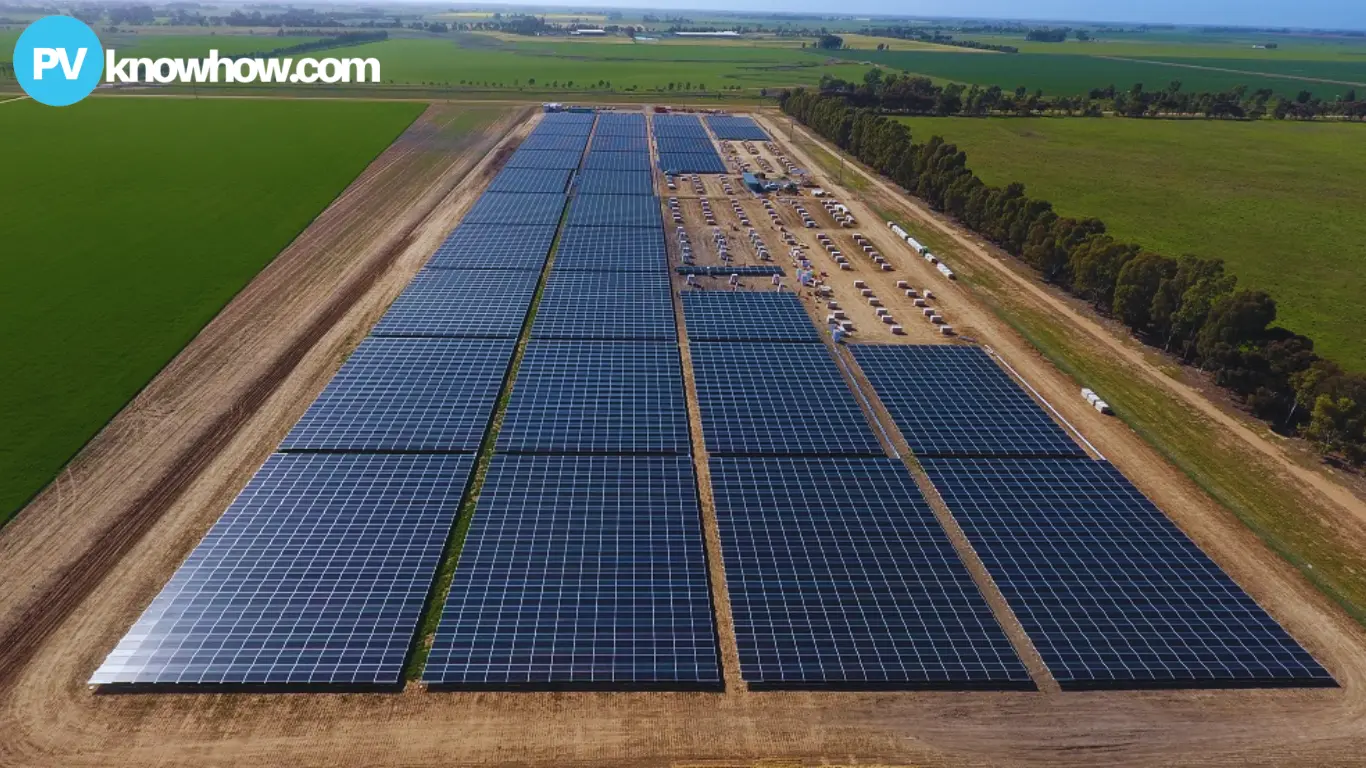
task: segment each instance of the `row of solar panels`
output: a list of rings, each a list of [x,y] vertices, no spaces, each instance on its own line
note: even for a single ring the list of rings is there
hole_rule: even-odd
[[[767,141],[769,137],[751,118],[742,116],[712,115],[706,118],[707,124],[718,139],[727,140],[758,141]]]
[[[660,169],[668,173],[726,173],[726,166],[717,152],[699,118],[695,115],[669,115],[655,114],[652,119],[658,151]]]
[[[575,155],[567,150],[518,150],[525,162],[503,172],[494,184],[514,184],[510,176],[542,175],[545,193],[486,192],[355,352],[91,678],[91,684],[287,684],[398,685],[420,616],[515,351],[515,347],[566,202],[563,184],[578,161],[526,159]],[[544,120],[526,141],[588,139],[593,115]],[[557,325],[572,327],[578,318],[565,316]]]
[[[681,297],[701,415],[742,677],[752,688],[867,687],[1033,688],[1033,682],[902,462],[888,458],[843,376],[797,297],[787,292],[689,291]]]
[[[1091,460],[1019,386],[979,348],[955,346],[856,346],[851,348],[856,359],[1058,683],[1066,689],[1155,685],[1333,685],[1328,673],[1154,505],[1108,462]]]
[[[510,687],[717,688],[720,672],[682,378],[659,209],[649,172],[640,183],[623,179],[589,183],[590,170],[582,173],[512,393],[423,677],[432,687]],[[601,152],[595,134],[587,165]]]
[[[1029,687],[1029,678],[900,463],[870,456],[875,447],[795,297],[775,293],[689,292],[683,301],[721,531],[721,540],[744,677],[753,687],[907,685]],[[1087,459],[1049,417],[977,347],[858,346],[852,353],[928,472],[1054,676],[1064,688],[1246,685],[1332,685],[1328,673],[1110,464]],[[891,577],[891,597],[879,598],[879,585]],[[985,453],[1002,454],[991,458],[947,458]]]

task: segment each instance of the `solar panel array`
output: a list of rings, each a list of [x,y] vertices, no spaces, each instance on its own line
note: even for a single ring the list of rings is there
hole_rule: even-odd
[[[557,225],[562,215],[566,196],[558,193],[509,193],[485,192],[465,216],[463,222],[469,224],[526,225]]]
[[[419,273],[373,329],[372,336],[424,336],[514,338],[519,335],[539,280],[539,273],[526,271],[465,270],[425,270]]]
[[[529,146],[577,147],[577,151],[521,149],[503,171],[394,304],[182,566],[92,678],[99,685],[401,686],[403,666],[508,368],[563,211],[566,187],[592,128],[592,115],[545,122],[528,137]]]
[[[576,185],[573,199],[495,448],[423,678],[435,687],[506,687],[717,688],[720,675],[685,402],[660,213],[646,154],[629,151],[638,142],[647,146],[643,115],[605,114]]]
[[[707,139],[708,135],[698,116],[687,114],[682,115],[656,114],[652,116],[652,123],[657,142],[659,139],[680,137],[702,139]]]
[[[533,131],[533,135],[550,134],[566,134],[587,136],[592,132],[596,119],[596,114],[592,112],[556,112],[543,114],[540,122]]]
[[[659,166],[664,172],[674,174],[687,173],[710,174],[721,174],[726,172],[726,167],[720,156],[713,151],[709,153],[660,153]]]
[[[632,171],[648,171],[651,167],[649,154],[645,151],[593,151],[588,154],[584,167],[587,170]]]
[[[725,173],[726,168],[698,117],[694,115],[654,115],[653,120],[660,168],[666,172],[675,173]]]
[[[556,254],[554,272],[594,271],[656,272],[667,267],[666,249],[661,229],[657,227],[586,227],[569,225],[563,230]]]
[[[639,112],[622,113],[606,112],[601,112],[598,116],[595,132],[595,136],[646,136],[646,121],[643,113]]]
[[[1235,583],[1109,463],[1084,459],[996,459],[926,459],[921,462],[1059,684],[1065,689],[1161,686],[1282,685],[1334,685],[1329,674]]]
[[[605,135],[600,132],[595,134],[591,146],[591,152],[628,152],[648,154],[650,150],[649,141],[642,127],[640,134]]]
[[[581,153],[586,147],[588,143],[587,134],[534,134],[527,137],[521,144],[519,149],[525,150],[571,152]]]
[[[556,232],[556,226],[552,224],[536,225],[461,224],[447,238],[427,263],[427,269],[478,269],[542,271]]]
[[[558,193],[562,194],[566,191],[573,169],[504,168],[495,177],[486,190],[492,192],[521,193]]]
[[[518,149],[509,159],[505,166],[507,168],[544,169],[573,169],[578,168],[582,157],[582,152],[573,150],[540,150]]]
[[[754,689],[793,687],[877,688],[881,687],[1034,688],[1030,677],[943,530],[900,461],[886,458],[845,458],[745,457],[711,459],[711,478],[743,679]]]
[[[939,345],[854,345],[850,349],[913,451],[918,456],[944,456],[1085,457],[1084,451],[979,347]]]
[[[763,342],[690,342],[691,357],[707,446],[712,455],[735,455],[880,456],[885,455],[856,401],[824,345]]]
[[[650,171],[623,171],[587,170],[580,175],[576,183],[577,193],[599,195],[603,194],[649,196],[653,194],[654,186]]]
[[[681,297],[689,339],[700,341],[774,341],[817,342],[821,339],[799,299],[792,293],[742,291],[688,291]]]
[[[767,141],[769,137],[751,118],[740,116],[713,115],[706,118],[707,124],[719,140]]]
[[[532,340],[525,351],[497,443],[499,451],[530,453],[602,453],[625,454],[662,453],[687,454],[690,445],[679,350],[673,341],[591,341],[567,342]]]
[[[675,341],[676,328],[667,273],[591,272],[562,272],[557,269],[552,271],[544,291],[532,331],[533,339],[607,339]]]
[[[372,337],[365,339],[282,442],[280,451],[476,451],[482,439],[513,355],[514,339],[392,338]]]
[[[576,227],[606,226],[619,227],[662,227],[662,216],[658,199],[649,194],[578,194],[570,206],[568,225]]]
[[[680,265],[674,269],[679,275],[694,275],[712,277],[727,277],[731,275],[748,276],[759,276],[786,275],[785,270],[781,266],[749,265]]]
[[[684,154],[699,153],[703,154],[714,151],[711,139],[704,134],[698,137],[684,136],[662,136],[657,138],[656,143],[660,154]]]
[[[402,669],[474,461],[473,455],[275,454],[270,457],[91,678],[94,685],[399,685]]]
[[[686,456],[535,456],[497,455],[489,468],[423,678],[434,687],[720,687],[720,673],[692,460]]]

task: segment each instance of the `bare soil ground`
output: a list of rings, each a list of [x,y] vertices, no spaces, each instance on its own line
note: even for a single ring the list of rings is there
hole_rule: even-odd
[[[349,214],[332,224],[368,222],[350,235],[319,233],[306,250],[283,253],[77,460],[68,479],[46,493],[0,535],[0,658],[0,766],[438,766],[510,764],[548,766],[937,765],[1360,765],[1366,744],[1366,639],[1355,625],[1125,426],[1078,405],[1073,385],[959,286],[949,284],[918,257],[881,239],[876,243],[897,269],[869,277],[933,287],[954,324],[989,342],[1315,654],[1341,682],[1341,689],[1062,693],[1046,685],[1037,693],[754,693],[732,684],[725,693],[431,693],[411,684],[403,694],[93,694],[84,682],[112,646],[481,188],[502,152],[468,172],[501,133],[519,134],[507,120],[422,182],[384,160],[406,151],[401,141],[363,179],[374,187],[351,196]],[[853,195],[821,180],[852,208],[870,238],[885,228]],[[728,683],[734,683],[734,658],[728,655]],[[787,251],[770,243],[776,261]]]

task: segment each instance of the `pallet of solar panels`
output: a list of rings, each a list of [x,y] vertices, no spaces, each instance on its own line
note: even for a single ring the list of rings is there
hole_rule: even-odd
[[[955,280],[956,278],[955,274],[947,265],[940,261],[936,266],[937,270],[949,280]]]

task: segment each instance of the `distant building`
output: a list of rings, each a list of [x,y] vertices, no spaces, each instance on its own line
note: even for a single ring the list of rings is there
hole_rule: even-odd
[[[570,36],[606,36],[607,32],[603,29],[577,29],[570,32]]]

